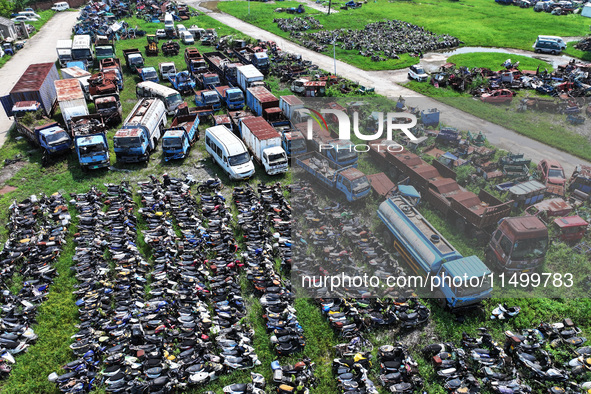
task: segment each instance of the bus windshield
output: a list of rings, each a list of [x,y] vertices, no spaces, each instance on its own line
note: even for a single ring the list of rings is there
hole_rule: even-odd
[[[176,105],[177,105],[182,102],[182,99],[180,94],[178,93],[171,95],[166,98],[167,106],[169,107],[173,107]]]

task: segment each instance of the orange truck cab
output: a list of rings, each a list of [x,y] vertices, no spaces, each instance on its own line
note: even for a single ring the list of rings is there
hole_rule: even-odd
[[[560,231],[558,238],[562,241],[574,243],[580,241],[584,236],[586,232],[589,223],[577,215],[574,216],[555,218],[554,223]]]
[[[548,231],[546,226],[537,216],[524,216],[520,217],[509,217],[502,219],[493,234],[486,250],[486,261],[507,272],[529,272],[534,270],[543,263],[548,247]]]

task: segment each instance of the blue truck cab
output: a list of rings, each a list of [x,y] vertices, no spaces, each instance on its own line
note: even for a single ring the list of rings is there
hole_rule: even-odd
[[[201,90],[195,92],[195,102],[198,107],[211,106],[216,111],[221,108],[221,101],[216,91],[214,90]]]
[[[69,152],[72,146],[72,139],[69,133],[55,122],[47,119],[47,123],[41,126],[34,127],[23,123],[23,116],[27,113],[37,113],[41,107],[41,103],[34,101],[22,101],[14,104],[12,111],[16,124],[16,130],[28,140],[42,149],[44,162],[51,157],[64,153]]]
[[[166,113],[166,109],[163,102],[157,98],[142,98],[136,105],[125,120],[121,129],[117,131],[113,139],[115,152],[117,157],[117,161],[124,162],[137,162],[149,160],[152,151],[156,149],[159,140],[161,136],[161,132],[166,126],[167,122]]]
[[[466,308],[471,308],[477,306],[483,298],[489,297],[492,291],[490,280],[491,270],[476,256],[464,257],[424,218],[407,198],[401,195],[395,195],[380,204],[377,212],[379,219],[385,224],[384,236],[387,245],[394,248],[415,274],[425,277],[456,277],[467,278],[469,285],[449,286],[451,280],[441,280],[435,292],[430,294],[437,296],[447,308],[456,312]],[[422,290],[433,290],[428,287],[430,283]]]
[[[318,147],[323,155],[328,159],[336,164],[340,166],[350,166],[357,167],[358,158],[358,154],[354,149],[354,145],[350,141],[342,140],[333,140],[321,145],[323,147]]]
[[[341,191],[349,202],[362,199],[371,193],[370,183],[365,174],[356,168],[352,167],[341,167],[331,162],[316,152],[312,152],[296,157],[296,165],[311,175],[320,184],[331,191]]]
[[[107,139],[104,132],[90,135],[79,135],[75,136],[76,151],[82,170],[104,168],[110,165],[109,149]]]
[[[229,110],[239,110],[244,107],[245,103],[244,95],[241,89],[227,86],[216,86],[215,90],[220,98],[225,104]]]
[[[162,142],[164,157],[165,161],[181,159],[185,158],[188,154],[191,147],[199,138],[199,128],[200,120],[196,113],[188,113],[184,114],[179,110],[172,122],[171,127],[164,131]]]
[[[144,67],[139,70],[139,73],[142,81],[150,81],[158,83],[159,81],[158,73],[154,67]]]
[[[72,140],[70,136],[62,127],[56,123],[35,128],[35,129],[40,146],[51,156],[60,154],[61,153],[69,151],[72,146]]]
[[[290,158],[306,153],[307,151],[306,141],[304,135],[300,131],[289,128],[284,128],[281,130],[282,140],[282,147]]]

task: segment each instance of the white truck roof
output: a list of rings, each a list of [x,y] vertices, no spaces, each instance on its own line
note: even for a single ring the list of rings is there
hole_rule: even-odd
[[[248,79],[257,77],[264,78],[263,74],[253,65],[245,65],[237,68],[237,70],[241,73]]]

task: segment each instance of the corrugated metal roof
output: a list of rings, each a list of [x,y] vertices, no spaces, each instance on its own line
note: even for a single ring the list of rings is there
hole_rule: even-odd
[[[272,94],[269,90],[262,86],[258,86],[249,88],[248,89],[253,96],[262,103],[266,103],[271,102],[278,101],[277,97]]]
[[[263,109],[265,110],[263,111],[269,114],[278,113],[282,113],[283,111],[278,107],[272,107],[270,108]]]
[[[56,89],[58,102],[75,100],[84,99],[84,94],[79,82],[77,79],[63,79],[54,81],[54,84]]]
[[[213,116],[214,120],[214,124],[216,125],[225,124],[230,124],[231,122],[229,115],[215,115]]]
[[[537,181],[533,180],[518,184],[509,188],[509,193],[517,196],[522,195],[526,195],[533,192],[537,192],[545,190],[547,186]]]
[[[326,82],[324,81],[307,81],[309,82],[304,82],[304,87],[321,87],[326,86]]]
[[[395,187],[395,184],[387,177],[385,173],[381,172],[373,175],[368,175],[367,177],[371,185],[375,192],[382,196],[387,196],[390,191]]]
[[[280,138],[280,134],[262,117],[251,117],[242,119],[242,123],[248,127],[252,134],[260,140],[267,140],[273,138]]]
[[[304,103],[303,102],[300,98],[294,95],[287,95],[285,96],[281,96],[280,98],[289,105],[291,106],[302,105],[302,107]]]
[[[41,87],[45,79],[55,65],[54,63],[40,63],[36,64],[31,64],[25,71],[21,77],[17,82],[10,92],[10,94],[24,92],[34,91],[38,91]]]
[[[558,198],[549,199],[535,204],[535,207],[541,211],[549,211],[550,213],[554,212],[563,211],[569,211],[562,214],[567,213],[572,210],[572,206],[562,198],[558,197]]]
[[[71,78],[78,78],[91,75],[91,73],[82,69],[77,66],[73,66],[75,67],[70,67],[61,69],[62,76],[65,78],[66,75]]]

